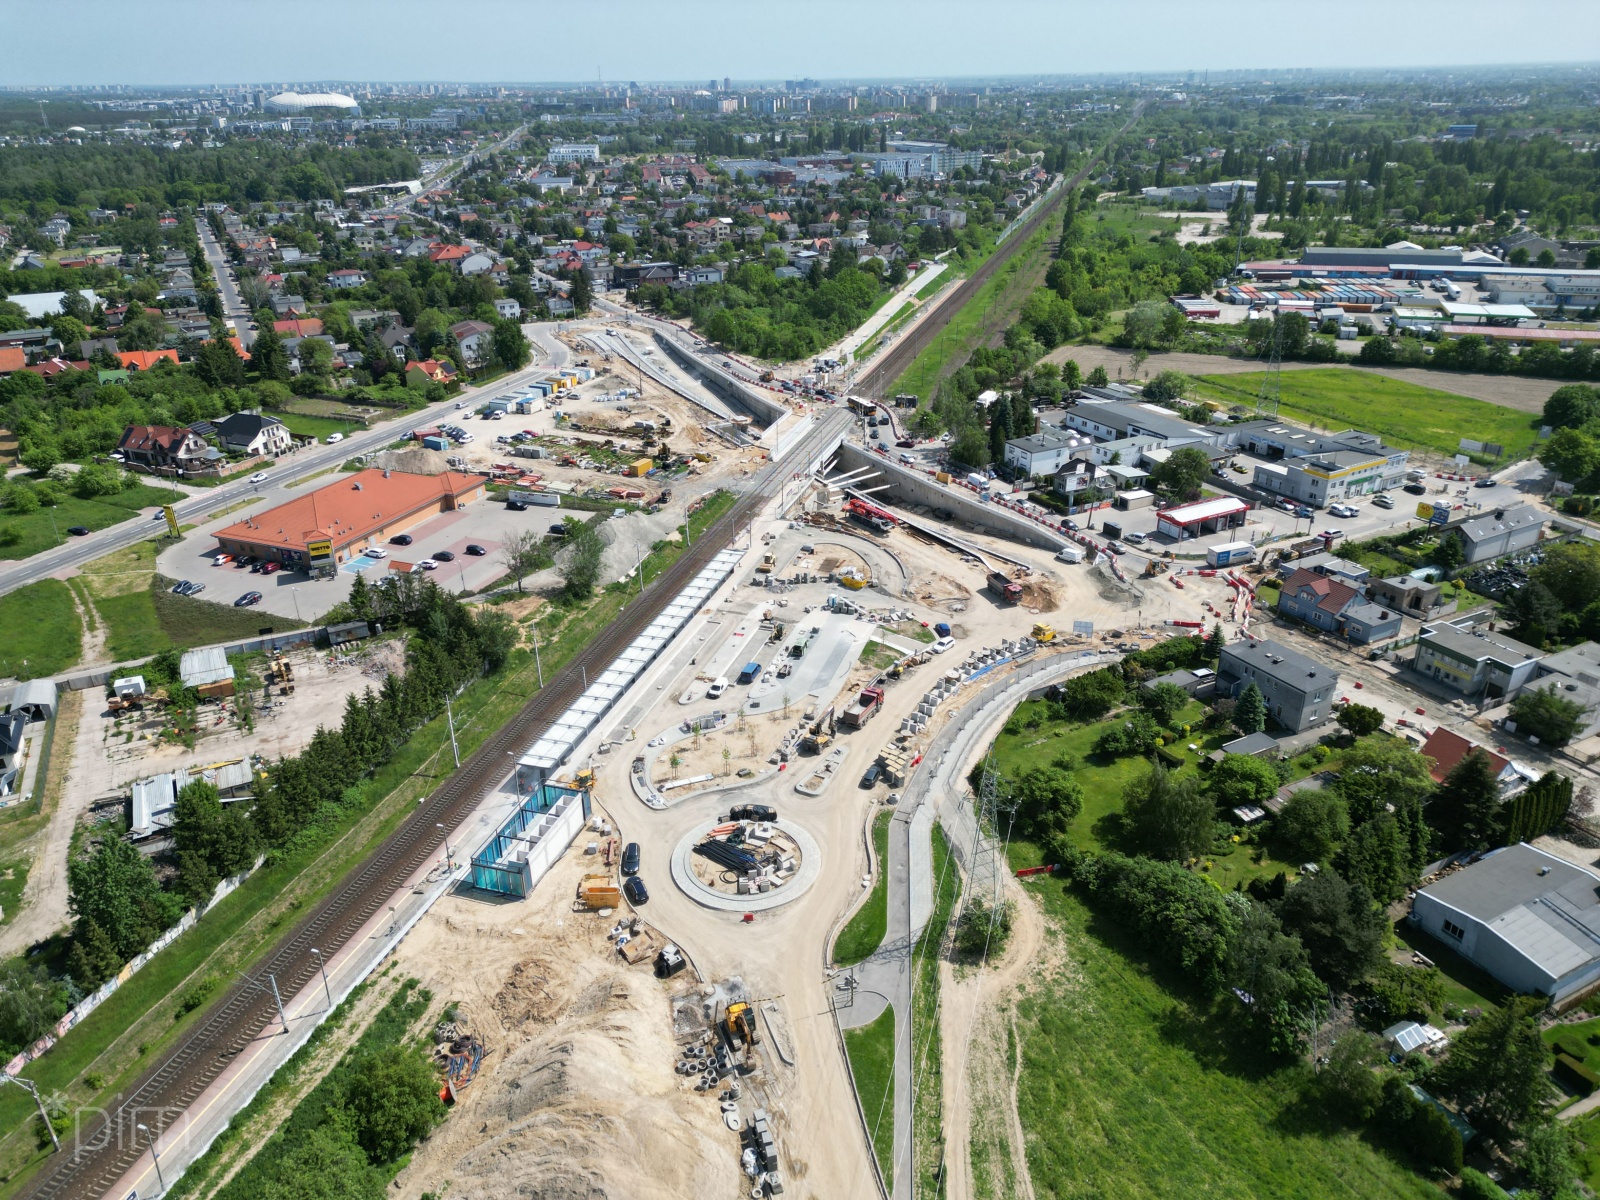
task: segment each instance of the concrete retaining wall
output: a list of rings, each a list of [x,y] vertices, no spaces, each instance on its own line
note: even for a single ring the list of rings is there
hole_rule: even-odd
[[[836,460],[839,471],[845,473],[867,467],[876,471],[876,477],[852,481],[852,486],[867,490],[887,483],[887,491],[876,493],[901,502],[948,509],[956,515],[956,524],[1055,552],[1072,542],[1038,524],[980,499],[971,490],[953,485],[943,485],[924,472],[906,467],[846,441],[840,445]]]
[[[775,424],[792,410],[763,389],[752,387],[720,370],[683,346],[674,338],[652,330],[656,342],[672,360],[717,395],[764,427]]]

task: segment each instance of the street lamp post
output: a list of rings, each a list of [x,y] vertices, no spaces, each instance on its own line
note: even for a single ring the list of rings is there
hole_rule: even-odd
[[[159,1153],[156,1147],[156,1139],[147,1125],[140,1123],[135,1127],[146,1135],[149,1143],[158,1179],[158,1183],[163,1194],[165,1191],[164,1179],[159,1164]]]
[[[453,870],[453,855],[448,840],[448,833],[444,824],[440,822],[436,822],[436,827],[441,830],[444,845],[446,853],[447,864],[447,868]]]
[[[326,972],[324,959],[319,949],[312,947],[309,951],[316,959],[325,988],[325,992],[330,1012],[333,1007],[333,1002],[331,996],[331,990]]]

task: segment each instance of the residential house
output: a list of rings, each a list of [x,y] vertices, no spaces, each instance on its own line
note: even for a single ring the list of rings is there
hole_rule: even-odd
[[[459,270],[460,264],[466,259],[471,256],[472,252],[468,247],[461,245],[434,244],[428,251],[428,256],[432,262],[446,265]]]
[[[180,361],[176,349],[166,348],[153,351],[119,351],[117,356],[123,368],[132,371],[149,370],[161,361],[168,361],[176,365]]]
[[[677,276],[678,271],[676,266],[669,262],[648,262],[642,263],[621,264],[615,269],[614,282],[624,289],[631,290],[643,284],[662,284],[671,283]]]
[[[1367,593],[1370,600],[1398,609],[1406,615],[1425,619],[1436,614],[1443,604],[1443,587],[1414,575],[1401,575],[1379,579],[1369,584]]]
[[[1429,772],[1436,783],[1442,783],[1454,768],[1474,750],[1486,755],[1499,788],[1502,800],[1511,798],[1537,779],[1537,773],[1444,727],[1439,727],[1428,736],[1421,748],[1421,754],[1430,760]]]
[[[455,323],[449,327],[449,332],[454,338],[469,364],[479,364],[486,360],[492,348],[494,330],[492,325],[481,321],[469,320]]]
[[[285,338],[301,338],[323,334],[324,327],[321,319],[312,317],[303,317],[275,321],[273,325],[274,331]]]
[[[1269,715],[1276,723],[1294,733],[1303,732],[1324,722],[1333,714],[1333,699],[1338,686],[1339,676],[1336,670],[1280,643],[1270,640],[1246,640],[1224,645],[1219,662],[1217,690],[1235,699],[1253,682],[1261,692]]]
[[[496,267],[496,260],[488,254],[481,252],[477,252],[467,256],[460,261],[458,269],[463,276],[474,276],[490,272]]]
[[[397,321],[384,328],[378,335],[380,341],[398,363],[406,362],[407,351],[414,343],[414,327],[405,326]]]
[[[247,412],[240,412],[214,422],[216,433],[223,448],[230,452],[253,456],[276,457],[290,450],[293,445],[293,438],[285,423],[273,416]]]
[[[117,448],[128,465],[159,469],[173,469],[181,471],[198,468],[205,464],[210,448],[204,439],[190,429],[164,426],[131,425],[126,428]]]
[[[502,318],[511,319],[517,319],[521,317],[522,311],[520,303],[515,299],[508,297],[501,297],[494,302],[497,314]]]
[[[1365,601],[1357,587],[1334,576],[1300,568],[1291,574],[1281,588],[1277,608],[1279,614],[1362,644],[1398,637],[1402,620],[1398,611]]]
[[[406,386],[414,388],[422,388],[433,382],[448,384],[455,380],[456,374],[454,365],[448,361],[441,361],[430,359],[408,364],[406,371]]]
[[[1458,617],[1423,626],[1412,665],[1418,673],[1442,683],[1468,696],[1511,697],[1533,680],[1542,652],[1501,633],[1478,627],[1471,617]]]
[[[24,348],[0,346],[0,377],[8,376],[26,368],[27,364],[27,355]]]
[[[297,316],[303,316],[309,311],[309,307],[304,297],[297,295],[281,295],[273,295],[269,300],[269,306],[275,318],[281,319]]]
[[[329,287],[338,290],[345,290],[363,287],[368,281],[366,273],[360,270],[352,268],[342,268],[329,273],[327,277],[327,283]]]
[[[722,283],[724,279],[724,272],[722,268],[717,266],[686,267],[680,275],[680,282],[687,286],[693,286]]]
[[[1008,439],[1005,443],[1004,462],[1017,476],[1029,478],[1046,475],[1055,475],[1082,443],[1082,438],[1056,430],[1046,429],[1038,433],[1024,437]]]

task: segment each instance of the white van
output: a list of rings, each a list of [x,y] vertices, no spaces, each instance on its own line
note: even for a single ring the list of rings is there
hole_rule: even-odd
[[[718,677],[711,684],[708,689],[706,694],[708,698],[714,699],[719,697],[725,692],[729,685],[729,681],[724,677]]]
[[[335,444],[344,440],[344,434],[337,432],[327,435],[326,444]]]

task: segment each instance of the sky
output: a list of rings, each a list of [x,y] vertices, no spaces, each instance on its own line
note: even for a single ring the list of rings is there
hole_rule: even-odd
[[[1185,0],[830,0],[780,4],[764,0],[336,0],[71,0],[69,15],[37,0],[0,0],[0,25],[16,40],[0,60],[0,85],[184,84],[343,81],[527,82],[764,80],[917,79],[1207,70],[1309,68],[1401,68],[1600,60],[1600,14],[1596,0],[1541,0],[1524,8],[1509,0],[1230,0],[1222,4]]]

